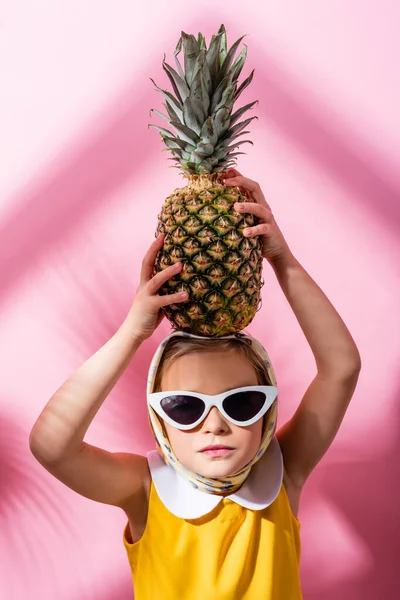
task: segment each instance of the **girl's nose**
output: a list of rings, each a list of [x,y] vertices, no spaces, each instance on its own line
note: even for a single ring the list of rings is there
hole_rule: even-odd
[[[220,412],[216,407],[212,407],[210,411],[205,419],[203,423],[202,430],[204,432],[208,432],[216,434],[227,431],[229,427],[223,416]]]

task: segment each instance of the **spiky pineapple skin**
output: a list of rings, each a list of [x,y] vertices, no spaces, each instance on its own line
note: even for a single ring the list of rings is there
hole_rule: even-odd
[[[245,328],[253,319],[258,309],[261,298],[262,276],[262,243],[259,237],[244,237],[243,228],[253,226],[257,223],[253,215],[238,213],[234,208],[234,202],[248,202],[247,196],[234,187],[225,187],[216,174],[189,177],[189,184],[182,188],[177,188],[165,201],[158,216],[156,234],[165,233],[164,244],[155,261],[155,273],[179,261],[184,264],[181,272],[168,281],[158,292],[163,295],[185,290],[189,296],[187,301],[167,306],[163,309],[173,328],[209,337],[216,337],[237,332]]]

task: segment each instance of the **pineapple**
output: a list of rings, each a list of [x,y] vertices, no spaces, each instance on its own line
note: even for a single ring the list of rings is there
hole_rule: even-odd
[[[226,187],[222,181],[220,174],[236,164],[237,148],[250,140],[237,141],[239,137],[249,132],[244,130],[256,116],[237,123],[243,114],[258,102],[252,102],[232,113],[234,104],[244,89],[251,83],[254,72],[238,87],[238,79],[246,59],[246,45],[234,62],[234,57],[243,36],[228,51],[226,31],[223,24],[207,48],[204,36],[199,32],[198,39],[183,32],[175,50],[176,71],[163,60],[163,67],[172,85],[173,93],[161,89],[152,81],[165,100],[166,115],[156,110],[151,111],[166,121],[172,130],[152,125],[159,133],[176,166],[188,181],[186,186],[175,190],[165,201],[158,216],[156,234],[165,233],[164,244],[156,259],[155,273],[178,261],[184,263],[181,272],[167,282],[160,290],[161,295],[182,291],[189,292],[187,301],[162,308],[174,328],[203,336],[214,337],[230,334],[244,329],[253,319],[260,303],[262,282],[262,244],[259,237],[247,238],[243,236],[243,228],[257,224],[252,214],[239,214],[234,208],[234,202],[248,202],[247,196],[235,187]],[[177,57],[183,48],[184,68]]]

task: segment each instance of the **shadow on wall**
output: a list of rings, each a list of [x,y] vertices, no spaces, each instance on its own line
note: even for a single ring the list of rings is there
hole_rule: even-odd
[[[58,555],[62,561],[62,540],[73,546],[79,538],[79,532],[69,517],[71,513],[69,504],[61,488],[53,487],[49,477],[43,477],[40,472],[42,468],[34,459],[30,453],[27,429],[15,421],[15,412],[7,416],[4,411],[0,418],[0,532],[1,580],[9,594],[14,598],[32,598],[32,588],[40,595],[34,597],[43,597],[39,592],[49,590],[49,583],[53,579],[54,597],[58,597],[57,592],[62,585],[62,581],[54,581],[53,563]]]
[[[80,144],[76,142],[74,147],[59,158],[56,165],[51,165],[49,173],[43,173],[39,182],[32,185],[25,184],[21,192],[11,201],[14,207],[9,216],[0,223],[0,303],[9,288],[44,256],[57,251],[58,244],[68,237],[71,232],[107,200],[112,193],[143,168],[150,157],[158,140],[147,131],[150,104],[155,102],[150,82],[146,95],[138,98],[137,83],[133,83],[113,107],[112,115],[98,126],[92,125],[93,137]]]
[[[255,110],[260,115],[262,111],[266,123],[270,122],[283,135],[336,184],[340,184],[344,190],[352,195],[348,199],[358,198],[363,207],[376,212],[379,219],[388,229],[397,233],[400,228],[400,182],[397,169],[392,178],[399,181],[397,186],[386,180],[388,174],[381,172],[371,156],[373,149],[367,150],[365,141],[359,138],[356,133],[344,125],[340,128],[338,124],[332,125],[332,107],[319,105],[310,92],[304,93],[300,82],[294,80],[292,75],[288,75],[272,58],[264,55],[262,61],[256,63],[256,72],[251,92],[255,98],[265,98]]]
[[[116,100],[110,117],[98,127],[92,139],[76,146],[61,159],[55,171],[43,175],[40,182],[32,187],[26,186],[13,200],[15,208],[0,225],[0,298],[43,254],[53,251],[60,239],[64,237],[102,203],[106,202],[109,195],[141,169],[155,151],[161,151],[161,143],[156,136],[148,133],[149,109],[161,105],[162,100],[149,83],[144,94],[138,98],[136,81]],[[252,53],[256,76],[252,85],[243,95],[243,105],[246,96],[262,100],[254,114],[262,115],[286,136],[335,181],[356,195],[385,221],[387,228],[400,228],[400,190],[388,182],[365,151],[365,143],[349,130],[330,127],[331,117],[330,107],[325,107],[312,100],[310,93],[304,94],[304,89],[268,55],[253,43]],[[159,73],[161,61],[157,59],[149,69],[149,74]],[[165,79],[159,77],[157,83],[163,87],[168,87]],[[202,23],[196,22],[195,29],[201,29]]]
[[[78,355],[82,361],[96,352],[119,328],[129,309],[134,293],[130,274],[123,271],[117,260],[105,251],[100,259],[97,254],[98,241],[89,234],[85,236],[85,244],[93,247],[93,252],[89,252],[87,259],[80,257],[78,253],[70,257],[67,250],[62,250],[59,260],[61,264],[62,283],[65,288],[72,289],[73,304],[64,306],[61,317],[52,326],[54,332],[74,354],[74,362]],[[130,441],[129,451],[144,454],[155,446],[147,418],[146,387],[148,371],[151,359],[159,343],[153,335],[146,343],[141,345],[125,373],[107,399],[95,419],[96,424],[101,424],[109,431],[123,432],[125,439]],[[157,337],[162,329],[169,327],[166,319],[158,331]]]
[[[108,578],[104,587],[105,589],[103,593],[96,593],[96,597],[91,597],[86,599],[82,599],[82,595],[77,595],[76,597],[71,599],[72,600],[134,600],[133,588],[132,583],[132,577],[128,575],[123,582],[117,584],[109,581]],[[129,568],[128,559],[126,559],[127,571],[129,575]]]
[[[155,148],[160,151],[158,138],[147,133],[149,107],[156,107],[153,88],[148,86],[144,95],[137,100],[137,84],[133,83],[113,106],[113,116],[88,142],[78,145],[61,160],[56,170],[43,175],[40,182],[31,187],[26,186],[14,199],[15,210],[0,225],[0,302],[10,288],[44,255],[57,251],[58,242],[108,199],[109,195],[146,164]],[[347,131],[329,127],[330,116],[329,109],[312,102],[309,95],[304,98],[304,90],[263,51],[253,46],[252,53],[257,71],[250,97],[263,99],[257,110],[306,154],[324,171],[349,190],[385,220],[388,228],[399,227],[399,190],[390,185],[363,150],[363,142]],[[337,589],[321,589],[305,596],[310,600],[356,600],[394,599],[394,587],[397,576],[395,557],[399,555],[400,536],[396,527],[398,466],[394,454],[385,463],[379,458],[366,464],[349,463],[326,467],[325,492],[358,530],[376,558],[376,568],[361,581],[340,584]],[[3,429],[9,433],[1,442],[1,461],[5,466],[2,483],[6,492],[0,500],[3,533],[9,529],[10,536],[20,490],[30,490],[29,476],[18,467],[18,453],[12,432],[15,425],[10,423]],[[104,305],[112,306],[117,292],[113,285],[101,289],[105,305],[93,304],[93,318],[100,324],[104,315]],[[115,332],[113,319],[104,327],[93,327],[90,345],[104,342],[104,337]],[[131,597],[124,583],[119,590],[108,588],[100,600]],[[142,357],[147,368],[157,342],[151,339]],[[41,503],[47,519],[52,519],[50,508],[51,500],[43,493]],[[71,323],[79,337],[86,335],[79,322]],[[124,401],[125,414],[132,414],[132,404]],[[159,72],[159,59],[149,71]],[[127,109],[127,98],[133,100]],[[197,22],[196,29],[201,29],[201,23]]]
[[[373,558],[373,568],[359,578],[352,581],[342,581],[336,586],[316,588],[313,584],[313,564],[304,565],[303,571],[305,598],[309,600],[360,600],[398,600],[400,589],[400,579],[397,559],[400,555],[400,522],[399,518],[400,470],[399,464],[400,454],[400,434],[389,456],[385,456],[381,454],[379,437],[385,434],[377,432],[375,438],[368,442],[376,451],[376,458],[366,462],[348,462],[321,467],[324,471],[324,476],[320,484],[320,490],[338,509],[367,547]],[[400,431],[400,412],[399,410],[397,430]],[[400,388],[397,395],[400,401]]]

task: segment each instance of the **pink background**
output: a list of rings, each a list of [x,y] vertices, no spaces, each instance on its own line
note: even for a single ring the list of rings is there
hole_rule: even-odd
[[[209,35],[225,22],[231,44],[245,32],[249,53],[245,75],[255,66],[255,80],[242,102],[260,99],[251,135],[255,145],[238,164],[243,173],[261,184],[293,252],[327,294],[351,330],[362,355],[363,368],[356,394],[336,441],[307,484],[301,508],[303,544],[302,575],[306,600],[391,600],[399,597],[398,559],[400,550],[398,498],[399,486],[399,261],[400,74],[398,69],[400,4],[394,0],[316,2],[258,1],[215,3],[153,0],[146,10],[127,0],[43,0],[34,3],[6,0],[2,7],[0,50],[1,94],[0,129],[0,332],[0,589],[7,600],[122,600],[132,598],[130,571],[122,543],[123,512],[81,498],[49,475],[30,455],[27,435],[42,408],[64,379],[112,335],[128,311],[137,284],[141,259],[151,242],[161,201],[182,182],[176,170],[169,168],[157,132],[147,130],[150,109],[162,104],[148,77],[167,86],[160,64],[165,51],[169,62],[181,30]],[[281,423],[291,415],[316,372],[312,353],[267,263],[262,308],[248,330],[267,345],[280,385]],[[145,377],[151,354],[169,328],[165,320],[152,339],[143,345],[90,428],[86,441],[113,451],[145,452],[153,446],[145,415]]]

